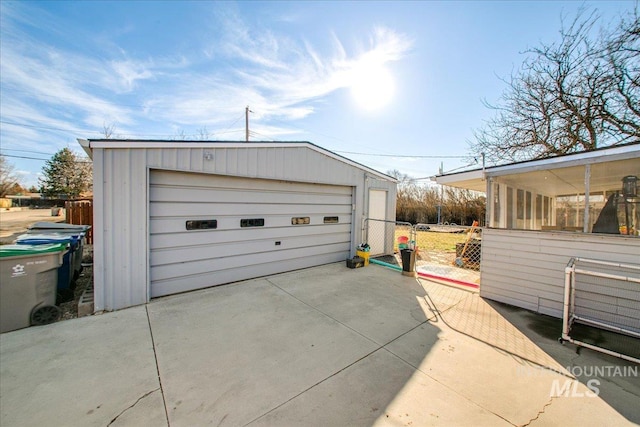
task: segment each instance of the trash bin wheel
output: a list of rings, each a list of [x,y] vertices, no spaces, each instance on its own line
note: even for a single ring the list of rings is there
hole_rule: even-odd
[[[67,289],[60,289],[57,291],[56,300],[56,304],[59,304],[63,303],[68,302],[74,299],[74,289],[70,288],[65,288]]]
[[[41,306],[34,310],[31,314],[31,325],[44,325],[52,323],[60,319],[61,314],[61,310],[56,306]]]

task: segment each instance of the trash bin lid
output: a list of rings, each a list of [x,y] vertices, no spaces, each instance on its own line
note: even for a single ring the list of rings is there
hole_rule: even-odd
[[[62,232],[72,231],[83,232],[88,230],[92,227],[89,225],[77,225],[64,223],[52,222],[37,222],[29,227],[29,230],[54,230]]]
[[[60,234],[48,233],[44,233],[40,234],[23,234],[19,236],[16,240],[16,244],[29,244],[38,245],[47,244],[62,243],[66,244],[71,243],[75,243],[79,239],[77,236]]]
[[[69,230],[63,229],[29,229],[25,235],[43,235],[66,236],[70,236],[74,238],[79,239],[84,238],[87,232],[77,230],[67,229]]]
[[[37,245],[4,245],[0,246],[0,258],[16,256],[35,255],[65,251],[67,245],[61,243],[59,244]]]

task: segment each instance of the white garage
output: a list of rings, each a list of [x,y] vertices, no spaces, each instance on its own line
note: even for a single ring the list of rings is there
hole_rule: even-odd
[[[94,287],[96,311],[118,309],[147,302],[152,298],[323,264],[343,261],[354,254],[355,248],[361,241],[363,221],[370,213],[394,222],[395,212],[396,181],[390,177],[307,142],[218,142],[107,140],[78,140],[94,161]],[[388,241],[375,242],[389,252],[393,249],[392,232]]]

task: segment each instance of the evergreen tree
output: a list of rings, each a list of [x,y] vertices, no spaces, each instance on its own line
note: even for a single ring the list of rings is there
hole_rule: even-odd
[[[76,198],[83,192],[91,189],[92,177],[92,171],[91,162],[87,159],[79,157],[68,148],[64,148],[56,153],[51,159],[46,161],[43,170],[43,177],[38,180],[43,194],[47,197],[70,198]]]

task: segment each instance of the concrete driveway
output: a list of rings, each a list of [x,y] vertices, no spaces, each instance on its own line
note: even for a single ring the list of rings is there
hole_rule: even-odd
[[[63,426],[146,425],[150,426],[251,425],[313,426],[428,425],[458,426],[629,425],[639,422],[640,378],[632,375],[603,378],[597,396],[589,397],[588,377],[575,378],[567,366],[635,366],[585,350],[578,356],[573,346],[557,344],[555,337],[537,333],[532,326],[538,315],[484,301],[475,293],[423,280],[416,280],[377,265],[351,270],[339,263],[158,299],[144,306],[7,333],[0,336],[0,424],[4,426],[58,425]],[[554,384],[570,384],[575,392],[553,393]]]

